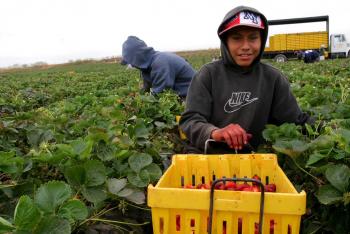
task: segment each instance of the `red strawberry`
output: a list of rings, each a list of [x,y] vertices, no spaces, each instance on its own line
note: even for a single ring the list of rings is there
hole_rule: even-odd
[[[270,184],[263,186],[265,187],[265,191],[268,192],[276,192],[276,185],[274,184]]]
[[[237,184],[236,186],[236,190],[239,191],[243,191],[243,189],[251,187],[250,186],[250,185],[246,183],[242,183],[244,184]]]
[[[226,182],[225,186],[226,190],[235,190],[236,188],[236,183],[231,181],[227,181],[229,182]]]
[[[261,181],[261,178],[257,175],[256,174],[251,178],[253,179]],[[255,182],[252,182],[253,185],[259,185]]]

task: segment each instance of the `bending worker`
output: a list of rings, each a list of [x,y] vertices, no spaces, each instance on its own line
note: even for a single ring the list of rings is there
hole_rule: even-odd
[[[154,94],[157,94],[166,89],[172,89],[182,98],[186,97],[189,85],[195,73],[195,71],[185,59],[173,53],[156,51],[151,47],[147,46],[144,41],[135,36],[129,36],[122,46],[123,63],[129,64],[141,71],[141,76],[143,80],[143,90],[147,92],[149,91]]]

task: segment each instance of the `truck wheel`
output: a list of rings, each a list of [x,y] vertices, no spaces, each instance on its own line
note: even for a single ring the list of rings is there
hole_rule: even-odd
[[[275,62],[283,62],[281,63],[286,62],[287,62],[287,57],[286,56],[282,54],[279,54],[274,57]]]

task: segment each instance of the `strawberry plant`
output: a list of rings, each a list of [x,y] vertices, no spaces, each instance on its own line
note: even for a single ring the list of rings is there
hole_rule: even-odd
[[[315,64],[310,66],[295,64],[290,68],[288,64],[281,65],[283,70],[287,73],[292,83],[292,87],[303,109],[316,117],[316,123],[313,127],[308,125],[304,128],[290,124],[286,124],[279,126],[268,126],[263,134],[268,143],[264,148],[280,155],[280,164],[297,189],[307,191],[307,213],[303,216],[302,227],[302,233],[348,233],[350,229],[348,224],[350,220],[349,212],[350,176],[350,143],[349,106],[350,102],[349,95],[349,60],[334,60]]]

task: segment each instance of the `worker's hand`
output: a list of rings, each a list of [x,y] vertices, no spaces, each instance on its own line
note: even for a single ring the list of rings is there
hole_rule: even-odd
[[[236,150],[241,150],[248,142],[252,137],[252,135],[248,133],[238,124],[230,124],[225,127],[220,129],[214,130],[211,134],[211,138],[215,140],[216,141],[222,141],[226,142],[229,147]]]

